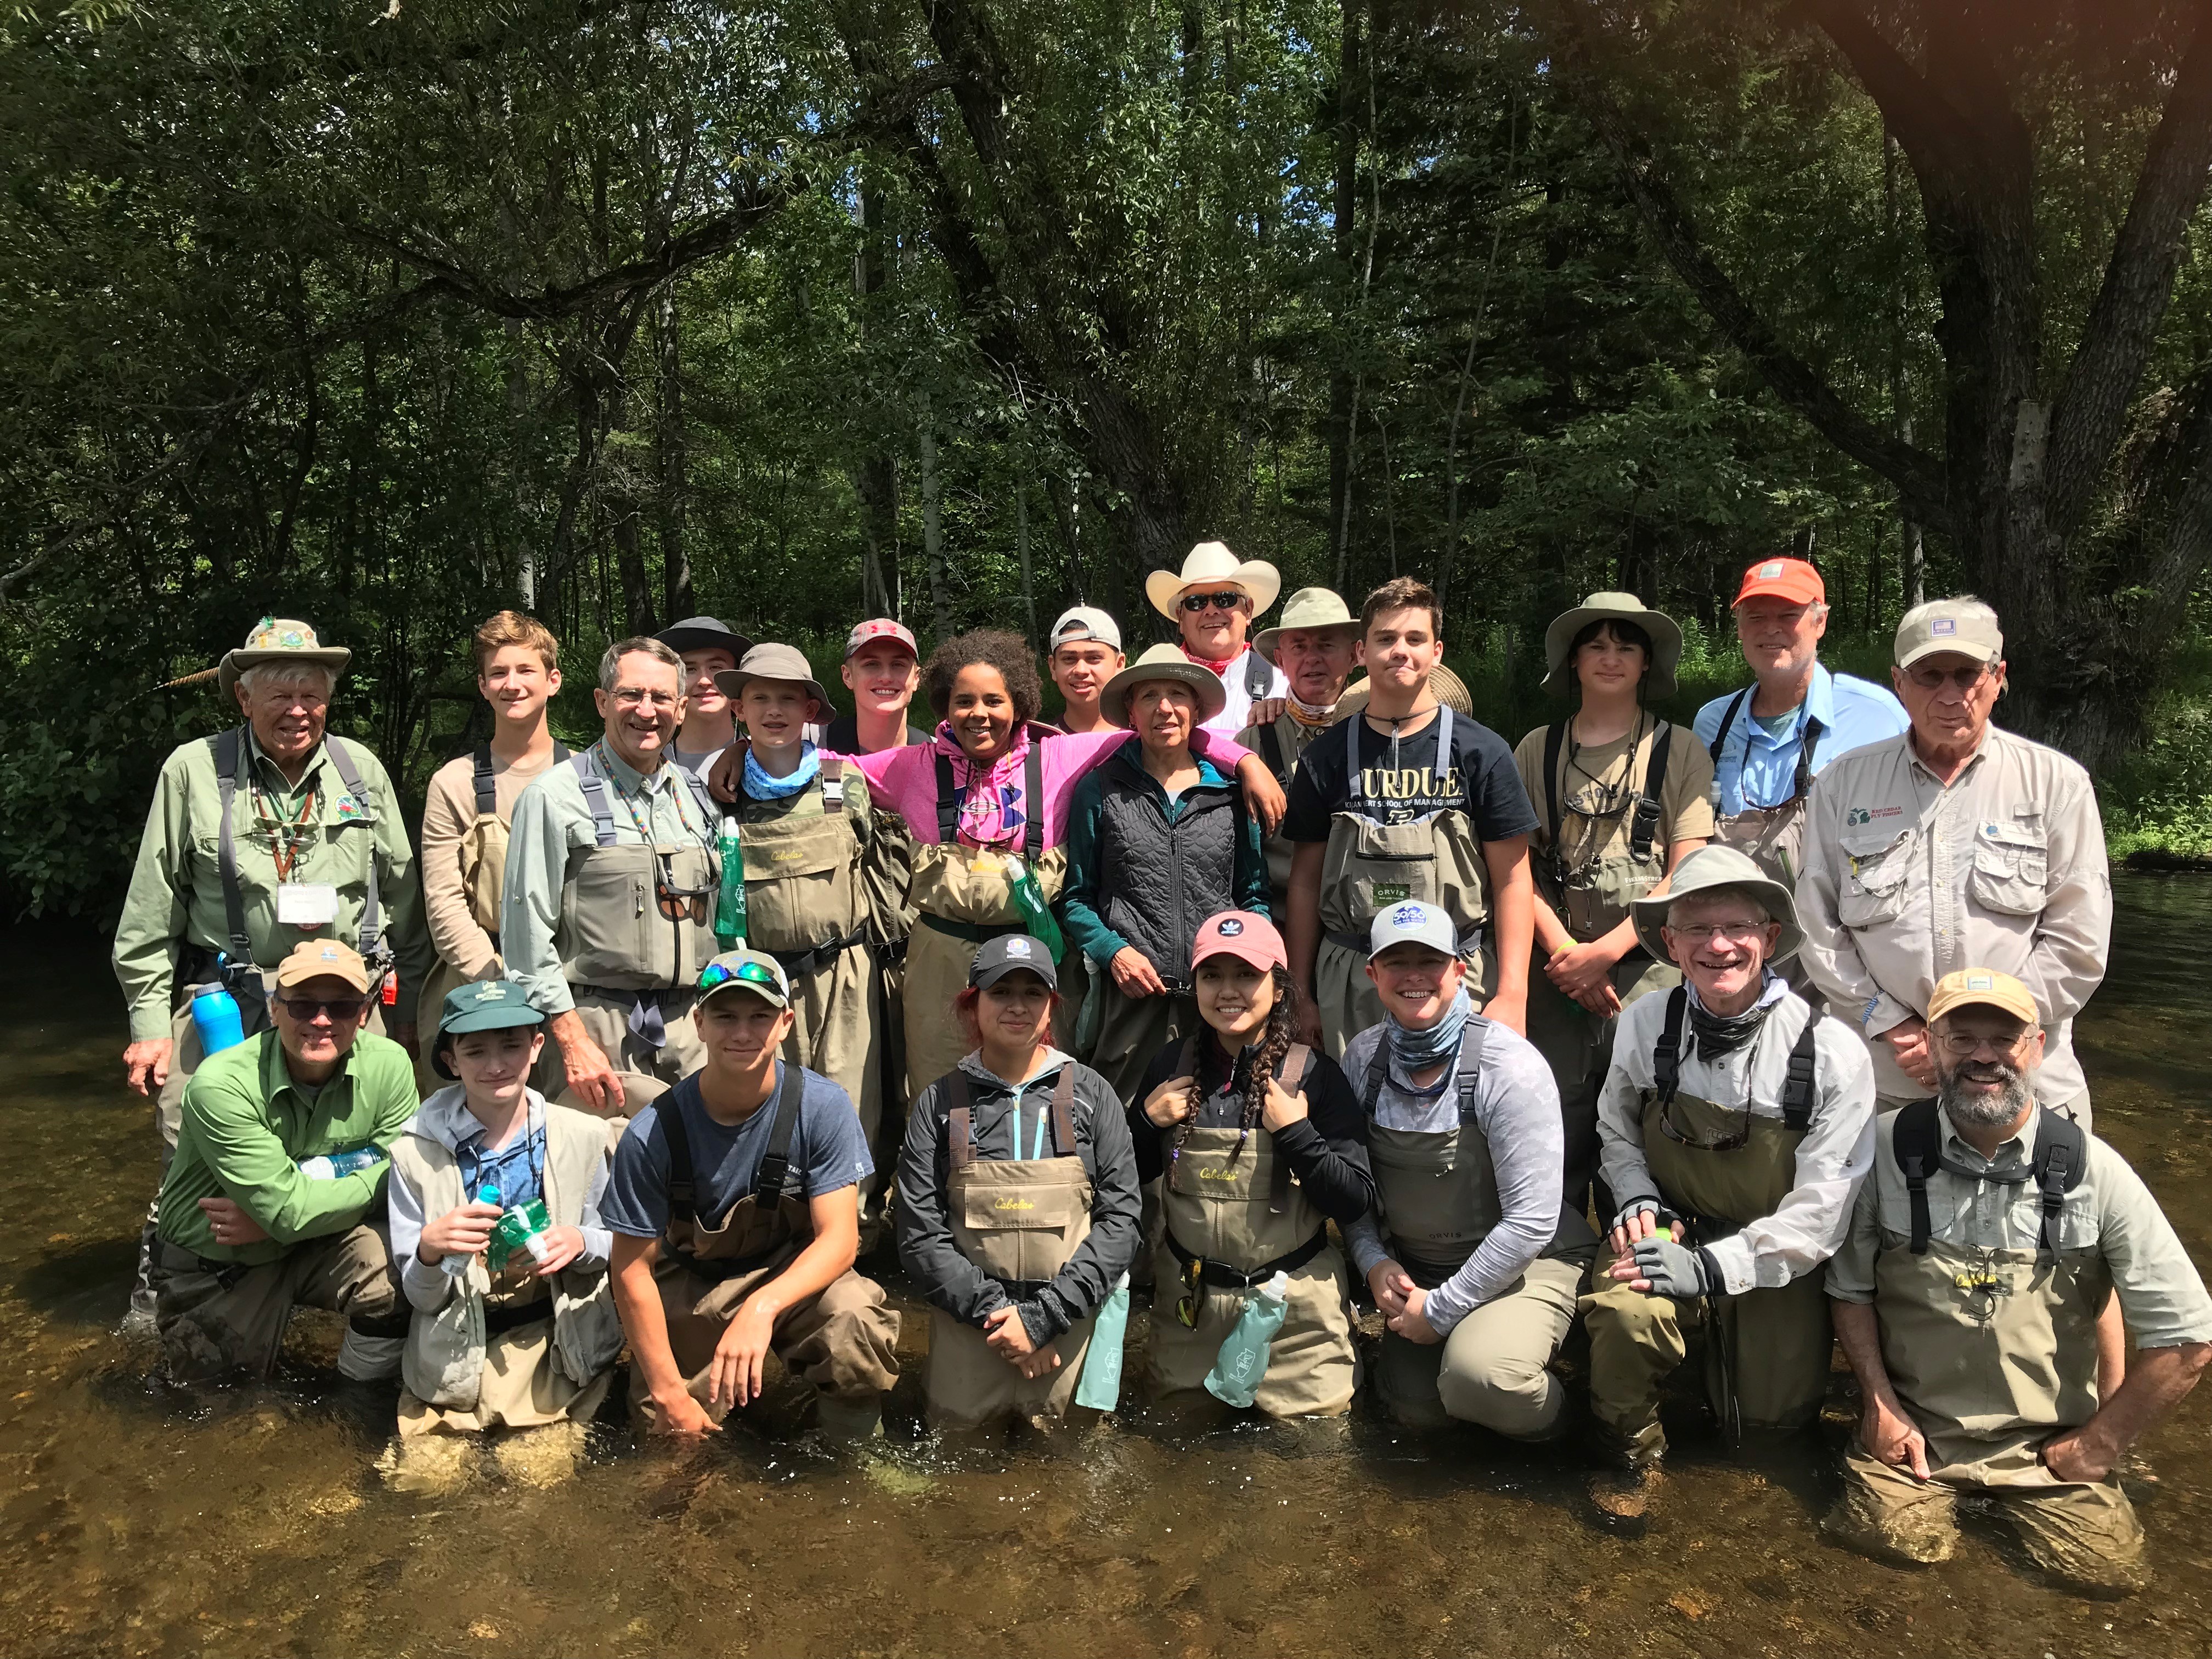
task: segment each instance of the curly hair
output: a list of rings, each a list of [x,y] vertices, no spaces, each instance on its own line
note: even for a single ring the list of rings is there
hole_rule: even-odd
[[[1297,1042],[1301,1010],[1299,993],[1286,968],[1276,966],[1268,969],[1276,996],[1247,1079],[1237,1141],[1229,1161],[1236,1163],[1260,1117],[1269,1085],[1291,1048]],[[1198,1064],[1194,1064],[1186,1103],[1189,1112],[1177,1129],[1172,1149],[1178,1155],[1196,1124],[1198,1110],[1205,1096]],[[1285,1090],[1294,1090],[1298,1079],[1284,1079]]]
[[[922,681],[930,708],[940,721],[947,717],[955,681],[963,669],[979,665],[991,667],[1002,675],[1018,725],[1036,719],[1042,709],[1042,687],[1033,653],[1023,636],[1004,629],[981,629],[957,635],[937,646],[925,665]]]

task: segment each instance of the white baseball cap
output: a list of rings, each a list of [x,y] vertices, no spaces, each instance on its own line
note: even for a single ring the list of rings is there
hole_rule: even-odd
[[[1370,927],[1370,961],[1396,945],[1418,944],[1449,957],[1459,955],[1457,934],[1449,916],[1441,908],[1419,901],[1406,901],[1386,907],[1376,914]]]
[[[1065,611],[1056,621],[1048,640],[1048,650],[1055,650],[1064,644],[1089,641],[1103,642],[1118,652],[1123,649],[1122,639],[1117,623],[1107,611],[1096,607],[1078,605]]]

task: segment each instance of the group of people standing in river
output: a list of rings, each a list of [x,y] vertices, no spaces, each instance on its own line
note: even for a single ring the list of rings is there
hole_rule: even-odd
[[[2077,763],[1990,723],[2006,674],[1998,617],[1966,597],[1915,606],[1898,626],[1890,690],[1826,668],[1821,578],[1798,559],[1752,566],[1733,606],[1753,684],[1672,724],[1680,629],[1630,594],[1594,593],[1547,630],[1547,685],[1571,711],[1508,748],[1449,672],[1435,594],[1399,578],[1359,606],[1316,587],[1278,600],[1278,573],[1209,542],[1146,586],[1179,636],[1129,659],[1112,617],[1075,606],[1047,641],[1066,711],[1054,726],[1025,642],[990,629],[919,647],[895,620],[855,626],[841,670],[855,709],[839,717],[803,653],[702,617],[610,646],[599,663],[596,739],[571,753],[547,726],[560,652],[542,623],[502,611],[473,641],[493,733],[432,779],[416,860],[384,769],[324,720],[349,654],[301,622],[267,618],[220,668],[243,723],[178,750],[163,768],[114,947],[131,1012],[130,1083],[158,1100],[165,1168],[132,1307],[179,1381],[271,1366],[295,1304],[343,1313],[343,1374],[401,1381],[392,1479],[436,1487],[487,1451],[520,1479],[568,1468],[627,1345],[631,1407],[652,1429],[700,1433],[761,1398],[770,1358],[814,1389],[825,1432],[868,1438],[898,1373],[899,1316],[861,1266],[890,1248],[932,1309],[925,1382],[930,1419],[953,1428],[1115,1408],[1132,1297],[1152,1301],[1142,1392],[1295,1418],[1343,1414],[1363,1380],[1354,1285],[1382,1317],[1376,1391],[1400,1419],[1580,1445],[1595,1522],[1640,1529],[1662,1493],[1662,1393],[1697,1343],[1706,1398],[1730,1437],[1811,1424],[1839,1340],[1860,1392],[1836,1534],[1892,1559],[1943,1559],[1960,1493],[2000,1498],[2039,1565],[2064,1582],[2111,1590],[2142,1582],[2143,1540],[2119,1478],[2133,1441],[2185,1395],[2212,1352],[2212,1299],[2143,1183],[2095,1136],[2069,1026],[2102,977],[2112,912],[2094,792]],[[1559,1356],[1578,1320],[1589,1334],[1587,1400],[1563,1382]]]

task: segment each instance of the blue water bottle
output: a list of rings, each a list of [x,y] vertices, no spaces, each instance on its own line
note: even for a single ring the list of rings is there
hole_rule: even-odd
[[[241,1014],[238,1003],[228,988],[219,982],[204,987],[193,997],[190,1012],[203,1056],[210,1056],[244,1040]]]

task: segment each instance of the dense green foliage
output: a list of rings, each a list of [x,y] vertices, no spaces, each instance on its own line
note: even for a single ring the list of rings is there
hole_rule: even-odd
[[[220,719],[211,690],[155,689],[210,664],[265,612],[304,616],[357,653],[335,717],[416,786],[477,715],[465,654],[470,624],[503,603],[534,607],[570,647],[562,724],[586,726],[591,665],[607,639],[698,610],[830,657],[854,617],[893,609],[927,636],[983,620],[1032,628],[1075,596],[1107,605],[1142,633],[1141,574],[1208,535],[1352,596],[1401,570],[1446,588],[1452,653],[1509,738],[1538,717],[1532,674],[1543,621],[1589,588],[1632,588],[1692,624],[1681,708],[1735,679],[1725,606],[1747,560],[1794,544],[1827,574],[1834,660],[1869,667],[1910,594],[1986,585],[1988,549],[1931,533],[1916,574],[1899,489],[1801,413],[1663,255],[1593,113],[1592,84],[1662,158],[1713,258],[1865,422],[1940,455],[1956,418],[1958,356],[1915,176],[1849,57],[1791,9],[1296,1],[834,0],[746,12],[694,0],[26,1],[0,14],[0,880],[11,908],[112,906],[152,773],[169,744]],[[2141,660],[2065,686],[2124,747],[2154,695],[2167,699],[2117,804],[2131,835],[2202,842],[2212,773],[2201,659],[2181,619],[2203,567],[2148,574],[2188,515],[2131,488],[2127,454],[2167,456],[2212,348],[2212,285],[2195,253],[2212,223],[2193,205],[2113,483],[2068,556],[2111,629],[2147,628]],[[2034,160],[2043,356],[2058,377],[2089,316],[2186,28],[2144,0],[2094,8],[2037,3],[2050,50],[2006,63]],[[2043,665],[2096,654],[2042,622]],[[1909,4],[1881,14],[1909,52],[1922,50]]]

